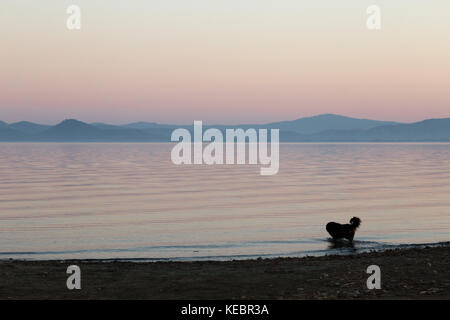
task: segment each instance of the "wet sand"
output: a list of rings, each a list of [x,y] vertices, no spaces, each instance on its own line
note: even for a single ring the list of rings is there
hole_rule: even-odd
[[[20,261],[12,260],[0,262],[0,299],[7,299],[434,299],[450,299],[450,246],[447,244],[439,247],[425,248],[402,249],[345,256],[264,259],[239,261],[155,262],[143,263],[111,261]],[[81,290],[68,290],[66,286],[67,275],[66,270],[70,264],[77,264],[81,269]],[[381,290],[367,290],[366,281],[369,276],[366,272],[367,267],[374,264],[381,268]]]

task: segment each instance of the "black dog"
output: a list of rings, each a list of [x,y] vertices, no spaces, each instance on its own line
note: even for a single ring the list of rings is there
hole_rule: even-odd
[[[328,233],[332,236],[332,238],[336,240],[336,239],[345,238],[352,242],[355,234],[356,229],[360,226],[361,222],[361,221],[358,217],[354,217],[350,219],[350,224],[341,224],[334,222],[330,222],[326,225],[326,229]]]

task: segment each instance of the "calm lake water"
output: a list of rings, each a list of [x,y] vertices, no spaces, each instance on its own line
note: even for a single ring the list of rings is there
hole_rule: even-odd
[[[350,252],[402,245],[450,241],[450,144],[280,144],[280,172],[273,176],[260,176],[258,166],[175,166],[170,159],[171,144],[148,143],[144,144],[27,144],[0,143],[0,259],[14,258],[39,259],[94,258],[151,259],[222,259],[255,257],[317,255],[333,252]],[[353,216],[361,217],[362,224],[357,234],[354,248],[333,248],[324,227],[329,220],[345,223]]]

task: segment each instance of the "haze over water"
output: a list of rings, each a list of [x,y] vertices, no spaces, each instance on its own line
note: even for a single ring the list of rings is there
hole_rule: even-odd
[[[325,225],[329,220],[346,224],[353,215],[362,218],[362,225],[356,235],[355,251],[403,244],[433,243],[450,240],[450,143],[384,144],[280,144],[280,172],[273,176],[260,176],[259,165],[175,166],[170,159],[171,144],[146,143],[142,144],[99,143],[83,144],[18,144],[0,143],[0,259],[13,258],[42,259],[90,258],[159,259],[226,259],[248,257],[317,255],[341,251],[329,247]]]

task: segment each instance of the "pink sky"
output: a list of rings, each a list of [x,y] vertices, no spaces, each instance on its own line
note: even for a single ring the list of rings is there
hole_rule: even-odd
[[[75,118],[88,122],[123,123],[137,121],[152,121],[168,123],[190,123],[195,119],[215,123],[260,123],[292,119],[324,113],[334,113],[356,117],[411,122],[427,118],[450,117],[450,2],[408,1],[377,1],[382,10],[382,30],[367,31],[365,10],[371,2],[367,1],[347,0],[344,5],[328,0],[301,4],[297,1],[254,0],[130,1],[76,1],[82,9],[82,30],[68,31],[65,25],[67,7],[72,1],[21,1],[5,0],[0,3],[0,28],[2,35],[0,58],[0,119],[9,122],[24,120],[46,123],[56,123],[66,118]]]

